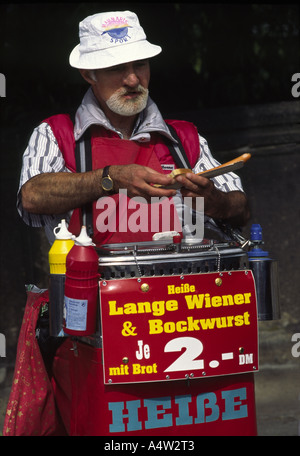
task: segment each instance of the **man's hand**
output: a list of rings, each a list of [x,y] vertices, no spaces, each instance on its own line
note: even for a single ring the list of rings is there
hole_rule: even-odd
[[[192,173],[188,173],[176,177],[176,181],[180,182],[182,186],[181,191],[183,197],[190,197],[194,198],[199,197],[204,197],[204,211],[207,216],[229,222],[233,226],[242,226],[246,224],[249,218],[250,213],[246,196],[243,192],[238,191],[234,191],[226,193],[221,191],[216,188],[212,180],[197,175]]]
[[[171,185],[175,183],[175,179],[173,179],[169,176],[155,171],[151,168],[134,164],[120,166],[116,165],[110,166],[109,173],[114,183],[114,192],[117,193],[122,189],[127,189],[127,193],[128,197],[143,196],[149,203],[152,196],[153,197],[171,197],[176,195],[176,190],[170,189],[157,188],[152,184],[159,184],[163,186]]]

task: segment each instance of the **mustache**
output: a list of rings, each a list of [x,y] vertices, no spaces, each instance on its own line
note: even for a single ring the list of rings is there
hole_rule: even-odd
[[[148,89],[147,89],[140,84],[137,86],[138,87],[133,89],[127,88],[121,88],[116,92],[117,94],[122,96],[123,95],[128,95],[132,93],[148,94]]]

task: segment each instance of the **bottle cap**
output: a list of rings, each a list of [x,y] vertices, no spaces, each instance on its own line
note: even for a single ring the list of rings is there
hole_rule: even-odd
[[[78,245],[84,246],[88,246],[92,245],[93,246],[95,245],[92,241],[91,237],[88,236],[86,230],[86,226],[82,226],[81,231],[79,236],[75,238],[75,244]]]
[[[253,241],[262,241],[262,229],[260,224],[252,224],[250,234],[250,239]]]
[[[54,234],[56,238],[61,240],[73,239],[76,237],[69,231],[68,230],[65,218],[64,220],[63,218],[60,223],[53,229]]]

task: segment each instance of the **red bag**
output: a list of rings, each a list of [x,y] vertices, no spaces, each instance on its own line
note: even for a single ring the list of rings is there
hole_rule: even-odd
[[[46,436],[65,435],[59,416],[56,410],[55,400],[50,380],[48,376],[36,337],[36,326],[41,309],[48,304],[48,291],[36,289],[27,292],[27,300],[18,342],[16,362],[12,386],[6,412],[3,431],[3,436]]]

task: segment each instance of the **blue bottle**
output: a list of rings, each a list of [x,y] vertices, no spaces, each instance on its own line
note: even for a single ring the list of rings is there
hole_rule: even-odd
[[[280,318],[279,294],[278,287],[278,269],[277,260],[269,257],[269,252],[262,249],[263,244],[262,227],[258,224],[251,225],[250,238],[252,249],[248,252],[249,264],[254,276],[256,288],[257,301],[258,319],[262,321],[267,320],[275,320]]]

